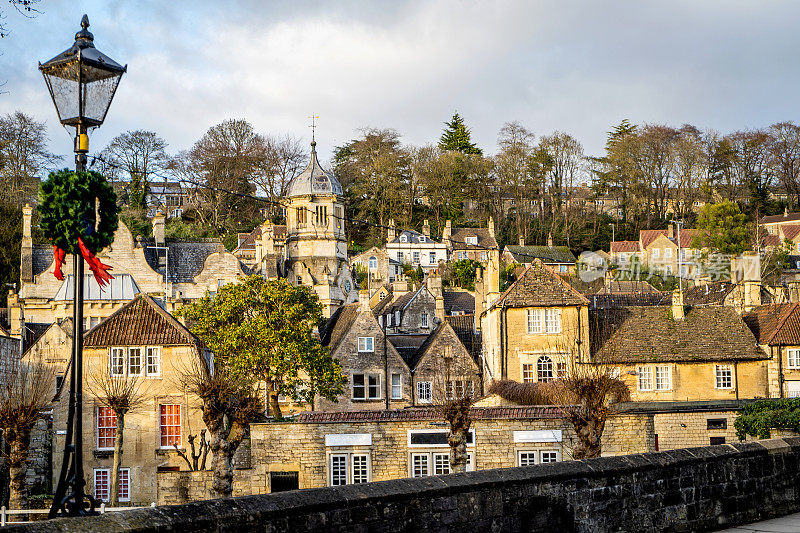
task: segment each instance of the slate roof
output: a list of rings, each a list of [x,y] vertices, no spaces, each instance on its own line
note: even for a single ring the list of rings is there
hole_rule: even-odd
[[[640,248],[639,247],[639,241],[613,241],[610,245],[610,250],[612,253],[625,252],[638,252]]]
[[[756,345],[756,338],[732,307],[691,307],[685,314],[685,320],[672,320],[669,307],[630,307],[590,311],[590,339],[593,357],[599,361],[617,363],[662,362],[699,362],[768,359],[767,355]]]
[[[316,194],[325,194],[342,195],[343,191],[341,185],[332,172],[327,171],[322,168],[318,160],[316,150],[316,142],[312,141],[311,146],[311,156],[308,164],[305,169],[288,183],[287,188],[286,197],[292,197]]]
[[[743,315],[743,319],[758,340],[759,344],[770,345],[786,345],[791,346],[800,345],[800,303],[788,303],[760,306],[752,311]]]
[[[446,314],[451,314],[455,311],[459,311],[465,313],[474,313],[475,309],[475,296],[469,292],[465,291],[443,291],[444,306]]]
[[[261,225],[257,226],[249,233],[238,247],[238,249],[255,249],[255,242],[261,238],[262,234],[262,230]],[[285,239],[286,235],[287,227],[286,225],[273,225],[273,234],[276,239]]]
[[[800,212],[795,212],[793,213],[783,214],[767,216],[763,217],[759,220],[759,224],[766,224],[783,222],[796,221],[800,221]]]
[[[429,334],[391,334],[387,335],[387,340],[393,345],[395,349],[407,363],[412,370],[416,363],[418,353],[423,345],[432,337],[433,333]]]
[[[413,230],[401,230],[397,235],[391,242],[394,243],[408,244],[409,243],[437,243],[433,239],[420,233]],[[406,236],[407,240],[405,243],[401,243],[400,239],[402,235]]]
[[[729,281],[721,281],[717,282],[711,282],[701,285],[697,285],[689,288],[684,291],[684,304],[693,306],[698,305],[723,305],[725,299],[736,286],[735,284]]]
[[[386,296],[377,303],[372,309],[373,313],[377,316],[384,313],[383,312],[388,305],[391,304],[393,297],[393,291],[388,287]]]
[[[538,259],[535,259],[512,285],[492,304],[493,308],[505,304],[506,307],[524,307],[582,305],[588,305],[588,300]]]
[[[167,264],[168,270],[167,281],[173,283],[192,282],[195,276],[201,272],[206,259],[213,253],[227,251],[219,239],[198,239],[196,240],[167,240],[165,245],[168,249],[168,259]],[[163,257],[164,250],[155,249],[152,239],[149,243],[143,241],[144,256],[151,268],[160,274],[164,275],[164,267],[159,265],[159,254]]]
[[[407,292],[399,296],[389,305],[384,304],[381,308],[380,312],[374,311],[376,314],[385,315],[404,310],[421,291],[428,289],[423,285],[418,289]],[[391,297],[391,294],[386,297]]]
[[[326,323],[320,333],[321,342],[324,346],[328,346],[330,351],[333,352],[346,336],[356,319],[359,311],[360,303],[352,303],[338,308]]]
[[[478,249],[482,250],[498,248],[498,244],[495,238],[491,233],[488,228],[456,228],[452,230],[450,241],[453,249],[457,250],[472,249]],[[467,244],[465,239],[471,236],[477,236],[477,245]]]
[[[25,322],[25,336],[23,349],[26,350],[31,346],[33,346],[41,337],[53,324],[49,323],[41,323]]]
[[[510,253],[515,261],[522,263],[529,263],[535,259],[539,259],[546,263],[561,263],[574,264],[577,260],[575,256],[567,246],[555,246],[551,247],[545,246],[529,246],[507,245],[505,251]]]
[[[48,267],[52,264],[54,257],[53,247],[49,245],[34,245],[32,252],[32,271],[34,275],[38,275],[46,271]]]
[[[646,281],[640,280],[615,280],[608,283],[609,284],[604,283],[602,288],[598,290],[596,294],[625,294],[648,293],[660,293],[658,290]]]
[[[441,414],[436,408],[412,408],[399,410],[375,410],[340,412],[301,412],[297,418],[297,423],[335,423],[408,421],[419,420],[441,420]],[[474,407],[470,409],[470,419],[475,420],[513,419],[562,419],[563,413],[559,407],[549,406],[512,406],[510,407]]]
[[[481,351],[482,338],[480,332],[476,333],[474,330],[474,314],[467,314],[469,315],[448,316],[444,318],[451,326],[469,353],[476,359],[476,363],[480,365],[479,358]]]
[[[206,348],[201,340],[195,336],[182,324],[164,309],[151,297],[141,293],[136,298],[130,301],[84,335],[84,346],[89,347],[120,346],[131,345],[135,346],[154,345],[158,346],[179,345],[191,345],[201,349]]]
[[[663,306],[671,304],[671,293],[664,293],[656,291],[657,292],[625,293],[597,294],[589,295],[588,298],[590,302],[589,306],[590,310],[599,309],[609,309],[634,306]]]

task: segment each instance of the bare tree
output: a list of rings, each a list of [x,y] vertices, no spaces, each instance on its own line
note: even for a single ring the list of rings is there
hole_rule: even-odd
[[[192,460],[190,461],[185,451],[181,450],[176,444],[173,445],[177,454],[184,460],[191,471],[205,470],[207,460],[207,456],[210,449],[210,443],[206,438],[206,429],[200,430],[199,438],[200,440],[199,445],[196,445],[197,435],[189,435],[187,438],[191,448],[190,452]]]
[[[43,171],[61,159],[47,150],[48,141],[45,123],[37,121],[32,117],[20,111],[15,111],[0,118],[0,200],[20,207],[29,197],[34,195],[38,186],[37,179]]]
[[[8,0],[8,3],[12,5],[17,12],[27,18],[32,18],[41,12],[36,7],[42,0]],[[3,38],[9,35],[10,31],[4,21],[5,17],[3,11],[0,9],[0,38]]]
[[[472,421],[471,414],[471,407],[475,400],[474,395],[478,385],[464,368],[455,361],[450,346],[443,346],[442,364],[438,365],[433,380],[435,408],[449,426],[448,443],[450,447],[450,464],[452,472],[466,472],[467,458],[467,442]]]
[[[114,414],[116,423],[114,433],[113,465],[111,473],[111,482],[110,501],[112,506],[116,506],[118,502],[119,484],[119,474],[123,444],[123,437],[126,414],[142,405],[147,394],[143,389],[143,381],[139,376],[129,375],[116,376],[111,375],[109,365],[100,362],[96,367],[90,370],[87,385],[90,390],[102,405],[110,409]]]
[[[9,450],[5,460],[10,476],[10,491],[9,504],[11,508],[24,509],[28,507],[26,479],[27,462],[30,445],[31,433],[36,423],[46,416],[45,411],[50,406],[54,389],[54,376],[52,367],[37,359],[18,361],[16,354],[5,354],[0,363],[0,429]]]
[[[280,212],[278,201],[285,196],[289,182],[303,170],[308,161],[309,155],[308,151],[300,139],[287,133],[281,137],[266,136],[262,138],[265,157],[259,162],[263,167],[261,172],[253,173],[252,180],[262,194],[271,200],[270,209],[274,216]]]
[[[212,453],[213,489],[219,497],[228,497],[232,495],[233,487],[233,477],[232,458],[244,438],[248,435],[250,423],[263,417],[264,405],[252,383],[222,367],[211,369],[203,360],[197,359],[184,373],[182,379],[187,390],[196,395],[202,401],[202,418],[211,436],[209,447]]]
[[[148,188],[152,177],[164,171],[170,160],[166,152],[167,143],[154,132],[142,130],[136,130],[123,133],[115,137],[101,153],[101,158],[108,166],[115,167],[120,171],[128,175],[130,182],[130,205],[136,209],[145,209],[147,200]]]
[[[525,238],[529,224],[529,212],[533,198],[540,192],[541,182],[537,184],[531,171],[531,162],[534,152],[533,143],[535,135],[518,122],[514,121],[503,125],[498,136],[498,143],[500,151],[495,158],[495,171],[499,180],[512,194],[514,199],[517,236]]]

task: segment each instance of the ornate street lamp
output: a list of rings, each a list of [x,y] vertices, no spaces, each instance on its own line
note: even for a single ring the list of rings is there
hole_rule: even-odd
[[[89,146],[87,130],[102,125],[125,68],[95,48],[92,33],[88,31],[89,24],[88,17],[84,15],[81,22],[82,29],[75,35],[75,43],[67,50],[43,64],[39,65],[62,124],[76,129],[75,144],[74,148],[76,171],[85,171]],[[95,499],[84,492],[84,479],[82,457],[82,386],[83,310],[84,261],[80,254],[74,254],[73,345],[71,364],[70,398],[65,447],[59,479],[49,517],[60,515],[75,516],[94,514]]]

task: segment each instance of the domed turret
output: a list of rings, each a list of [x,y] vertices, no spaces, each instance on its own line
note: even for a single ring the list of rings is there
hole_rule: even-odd
[[[331,194],[339,196],[343,194],[342,186],[332,173],[323,169],[319,163],[316,151],[316,142],[312,140],[311,147],[311,158],[306,168],[298,175],[290,181],[287,187],[287,198],[310,195],[322,195]]]

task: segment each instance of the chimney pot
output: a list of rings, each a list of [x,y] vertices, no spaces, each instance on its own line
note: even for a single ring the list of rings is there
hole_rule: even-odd
[[[672,301],[672,314],[673,320],[677,321],[681,321],[685,318],[683,298],[682,292],[678,288],[673,292]]]

